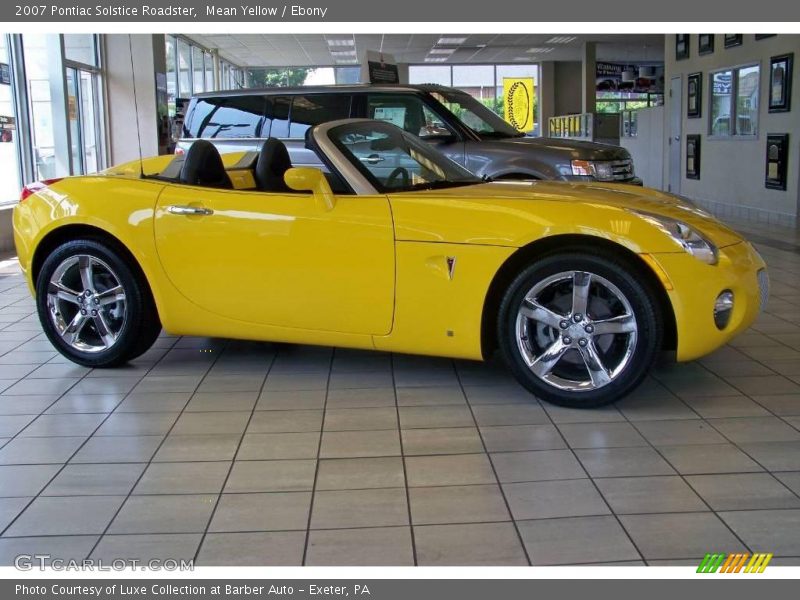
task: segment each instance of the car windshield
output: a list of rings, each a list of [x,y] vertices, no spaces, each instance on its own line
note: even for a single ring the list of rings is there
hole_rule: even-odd
[[[376,121],[363,121],[334,127],[328,133],[329,138],[342,153],[372,184],[380,193],[444,188],[482,183],[482,180],[410,134],[393,125]]]
[[[430,93],[433,97],[441,103],[463,123],[483,139],[496,138],[523,137],[524,133],[519,132],[513,127],[472,96],[464,92],[445,90]]]

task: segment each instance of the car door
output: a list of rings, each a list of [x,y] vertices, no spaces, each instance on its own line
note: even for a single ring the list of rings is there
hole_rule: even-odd
[[[155,223],[155,237],[160,260],[170,280],[181,293],[194,303],[215,314],[240,321],[301,329],[361,334],[387,334],[391,329],[394,301],[394,247],[392,223],[388,199],[384,196],[339,195],[333,209],[322,208],[311,194],[223,190],[169,184],[158,198]]]

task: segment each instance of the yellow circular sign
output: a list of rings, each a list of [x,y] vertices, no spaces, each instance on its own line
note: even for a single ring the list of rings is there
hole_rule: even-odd
[[[525,130],[531,117],[531,106],[530,97],[527,88],[523,83],[518,81],[511,85],[508,91],[508,95],[506,99],[510,123],[516,129],[521,131]]]

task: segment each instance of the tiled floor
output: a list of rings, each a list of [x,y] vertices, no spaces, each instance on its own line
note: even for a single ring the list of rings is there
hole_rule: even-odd
[[[65,558],[195,558],[204,565],[383,564],[695,564],[707,551],[773,551],[775,564],[800,564],[800,249],[788,233],[782,241],[774,231],[759,233],[760,249],[770,265],[774,292],[767,314],[730,346],[694,364],[660,366],[634,396],[605,409],[578,411],[538,403],[496,365],[330,349],[162,336],[152,350],[125,369],[91,371],[71,364],[56,354],[41,332],[26,288],[11,264],[0,283],[0,564],[10,564],[17,554],[45,553]]]

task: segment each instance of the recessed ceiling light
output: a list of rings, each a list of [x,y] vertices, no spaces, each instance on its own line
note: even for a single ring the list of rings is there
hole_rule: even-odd
[[[544,43],[551,44],[567,44],[577,39],[577,36],[554,36]]]
[[[447,57],[426,56],[424,60],[426,62],[443,62],[447,61]]]
[[[357,50],[353,49],[347,50],[330,50],[330,54],[335,57],[355,56]]]
[[[448,54],[446,55],[452,54],[455,50],[455,48],[432,48],[429,52],[429,54]]]
[[[338,58],[334,61],[338,64],[355,64],[359,61],[355,58]]]
[[[467,37],[442,37],[437,41],[436,45],[442,45],[446,46],[451,45],[461,45],[466,41]]]
[[[517,56],[512,59],[517,62],[528,62],[531,60],[530,57]]]
[[[346,39],[326,39],[328,46],[355,46],[355,41],[351,37]]]
[[[550,47],[534,47],[529,49],[525,52],[532,54],[537,53],[548,53],[550,52],[554,49]]]

